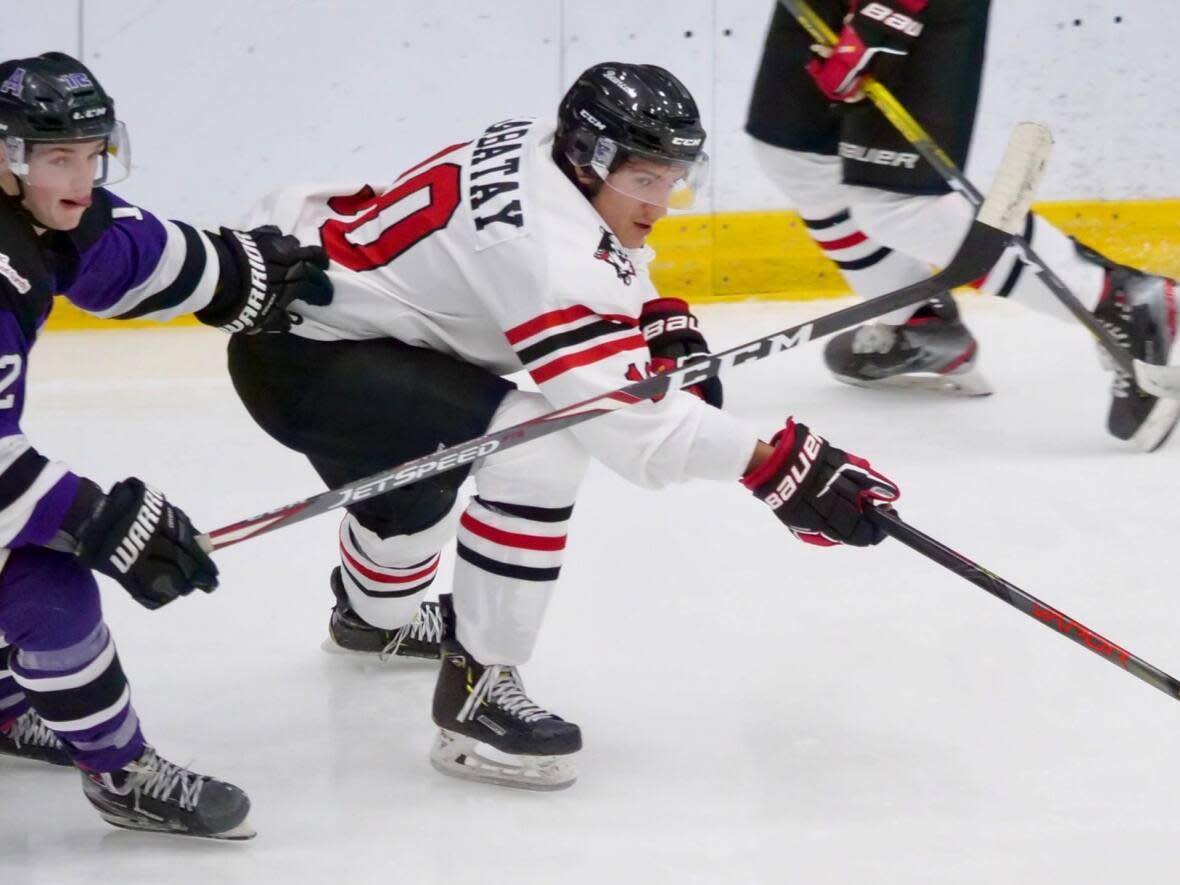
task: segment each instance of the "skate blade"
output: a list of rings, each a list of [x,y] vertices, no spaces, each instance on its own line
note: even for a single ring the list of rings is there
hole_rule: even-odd
[[[430,758],[433,767],[444,774],[466,780],[532,791],[557,791],[571,787],[578,777],[575,768],[564,756],[517,756],[499,753],[471,738],[442,729],[437,737],[431,751]]]
[[[421,666],[438,667],[439,658],[414,655],[404,655],[400,654],[384,655],[378,652],[361,651],[347,648],[337,644],[330,636],[321,642],[321,650],[331,655],[356,659],[361,659],[399,667],[410,666]]]
[[[991,395],[995,390],[980,371],[973,369],[968,371],[944,374],[934,373],[905,373],[882,379],[872,380],[837,374],[833,375],[836,379],[849,385],[868,389],[887,389],[938,393],[942,395],[962,397],[979,397]]]
[[[194,833],[160,824],[134,820],[100,811],[98,812],[104,821],[120,829],[136,832],[148,832],[163,835],[169,835],[218,841],[247,841],[256,837],[257,833],[246,821],[229,830],[215,834]]]

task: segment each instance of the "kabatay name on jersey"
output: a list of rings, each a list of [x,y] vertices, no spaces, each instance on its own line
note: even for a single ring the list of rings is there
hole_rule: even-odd
[[[475,144],[469,169],[469,202],[479,250],[523,232],[525,222],[520,175],[521,159],[526,136],[533,121],[523,120],[507,120],[489,126]]]

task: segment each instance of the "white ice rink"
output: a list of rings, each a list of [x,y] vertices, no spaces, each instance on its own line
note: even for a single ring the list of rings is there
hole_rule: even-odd
[[[103,823],[82,798],[76,773],[0,759],[0,880],[25,885],[72,883],[404,883],[410,885],[594,883],[1173,883],[1180,872],[1180,704],[894,542],[869,550],[823,550],[799,544],[741,487],[700,484],[649,494],[594,467],[571,525],[568,561],[534,659],[523,671],[531,696],[584,728],[579,782],[565,793],[534,794],[451,780],[430,768],[432,668],[393,668],[323,654],[337,519],[329,515],[224,551],[222,589],[151,614],[109,584],[104,602],[148,737],[167,757],[236,782],[251,793],[257,840],[238,845],[120,832]],[[771,431],[793,412],[839,445],[866,456],[901,484],[904,517],[1164,670],[1180,674],[1180,604],[1172,524],[1180,439],[1151,456],[1122,450],[1104,431],[1107,381],[1083,332],[1005,304],[972,299],[963,308],[982,342],[983,364],[999,393],[984,401],[851,390],[826,378],[817,344],[733,372],[725,379],[730,407]],[[236,400],[223,367],[224,336],[204,329],[50,334],[33,353],[26,432],[42,451],[105,483],[132,473],[150,480],[208,530],[321,490],[309,467],[257,430]],[[831,303],[722,305],[700,311],[714,348],[736,344],[834,307]]]

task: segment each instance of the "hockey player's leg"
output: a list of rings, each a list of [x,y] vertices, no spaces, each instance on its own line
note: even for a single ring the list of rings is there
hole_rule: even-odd
[[[863,298],[870,298],[926,278],[931,274],[931,264],[913,251],[912,237],[902,237],[902,242],[886,242],[895,218],[879,224],[881,213],[860,217],[861,204],[876,198],[886,200],[895,208],[900,196],[843,184],[839,157],[799,152],[756,142],[755,154],[764,172],[775,182],[803,219],[811,236],[840,270],[850,287]],[[992,389],[977,368],[978,344],[960,319],[950,293],[931,304],[907,309],[833,337],[824,348],[825,362],[837,379],[859,386],[931,389],[961,395],[985,395]],[[947,240],[947,254],[953,254],[971,221],[970,212],[954,221],[961,230]],[[941,237],[936,218],[930,226]]]
[[[341,565],[332,571],[331,586],[336,600],[329,623],[329,637],[324,644],[324,650],[374,656],[382,660],[438,660],[443,626],[437,602],[422,599],[435,579],[443,546],[454,537],[458,511],[453,508],[451,513],[421,531],[384,538],[362,524],[354,514],[346,514],[340,528]]]
[[[528,698],[517,670],[531,655],[551,593],[560,571],[575,494],[588,462],[587,455],[570,433],[557,433],[488,459],[474,470],[478,492],[465,511],[459,527],[454,592],[455,627],[443,644],[443,659],[433,705],[433,719],[441,729],[430,757],[436,768],[450,775],[528,789],[559,789],[573,784],[576,774],[563,758],[581,749],[581,730]],[[549,404],[539,395],[512,392],[493,418],[491,429],[512,425],[549,411]]]
[[[73,762],[58,738],[29,706],[27,698],[13,678],[7,662],[12,647],[0,644],[0,755],[63,766],[72,766]]]
[[[115,647],[101,615],[98,589],[90,572],[79,566],[72,556],[35,548],[13,551],[0,578],[0,630],[15,649],[10,661],[11,676],[43,723],[55,733],[82,773],[83,792],[105,821],[125,828],[220,839],[244,839],[255,835],[245,822],[250,800],[239,788],[167,762],[145,743]]]
[[[288,335],[232,337],[229,348],[229,368],[238,394],[257,423],[278,442],[305,455],[330,488],[374,473],[394,464],[479,435],[513,384],[484,370],[441,354],[388,339],[319,342]],[[339,533],[340,566],[329,579],[334,601],[325,648],[396,659],[437,658],[440,627],[437,603],[424,599],[437,568],[439,552],[454,534],[453,506],[467,470],[457,469],[402,489],[352,504]]]

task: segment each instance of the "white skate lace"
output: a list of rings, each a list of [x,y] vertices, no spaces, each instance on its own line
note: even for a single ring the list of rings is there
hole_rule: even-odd
[[[57,749],[63,749],[62,745],[56,734],[49,729],[35,712],[27,709],[15,722],[7,734],[17,748],[24,746]]]
[[[884,324],[868,324],[860,327],[855,331],[852,343],[852,351],[857,354],[876,353],[888,353],[894,345],[896,337],[896,327]]]
[[[494,704],[516,718],[528,723],[547,718],[554,718],[552,714],[537,705],[528,698],[516,667],[493,665],[486,668],[480,678],[472,689],[468,698],[456,717],[460,721],[466,721],[473,717],[480,704],[485,702]]]
[[[398,654],[401,647],[406,640],[439,643],[443,636],[443,620],[437,603],[423,603],[411,623],[398,629],[391,640],[379,653],[379,660],[384,661]]]
[[[159,756],[154,749],[148,748],[142,756],[125,768],[133,775],[119,792],[126,794],[136,790],[142,795],[163,801],[169,801],[175,791],[179,790],[179,794],[175,800],[182,810],[191,811],[195,809],[199,801],[200,794],[207,778],[166,760]]]
[[[1113,361],[1099,345],[1100,356],[1105,357],[1104,364],[1114,372],[1111,391],[1113,398],[1123,398],[1128,397],[1134,387],[1132,376],[1128,373],[1117,368]],[[1130,323],[1130,309],[1121,311],[1125,325],[1103,321],[1102,323],[1108,330],[1119,345],[1126,350],[1130,350],[1130,337],[1127,327]]]

